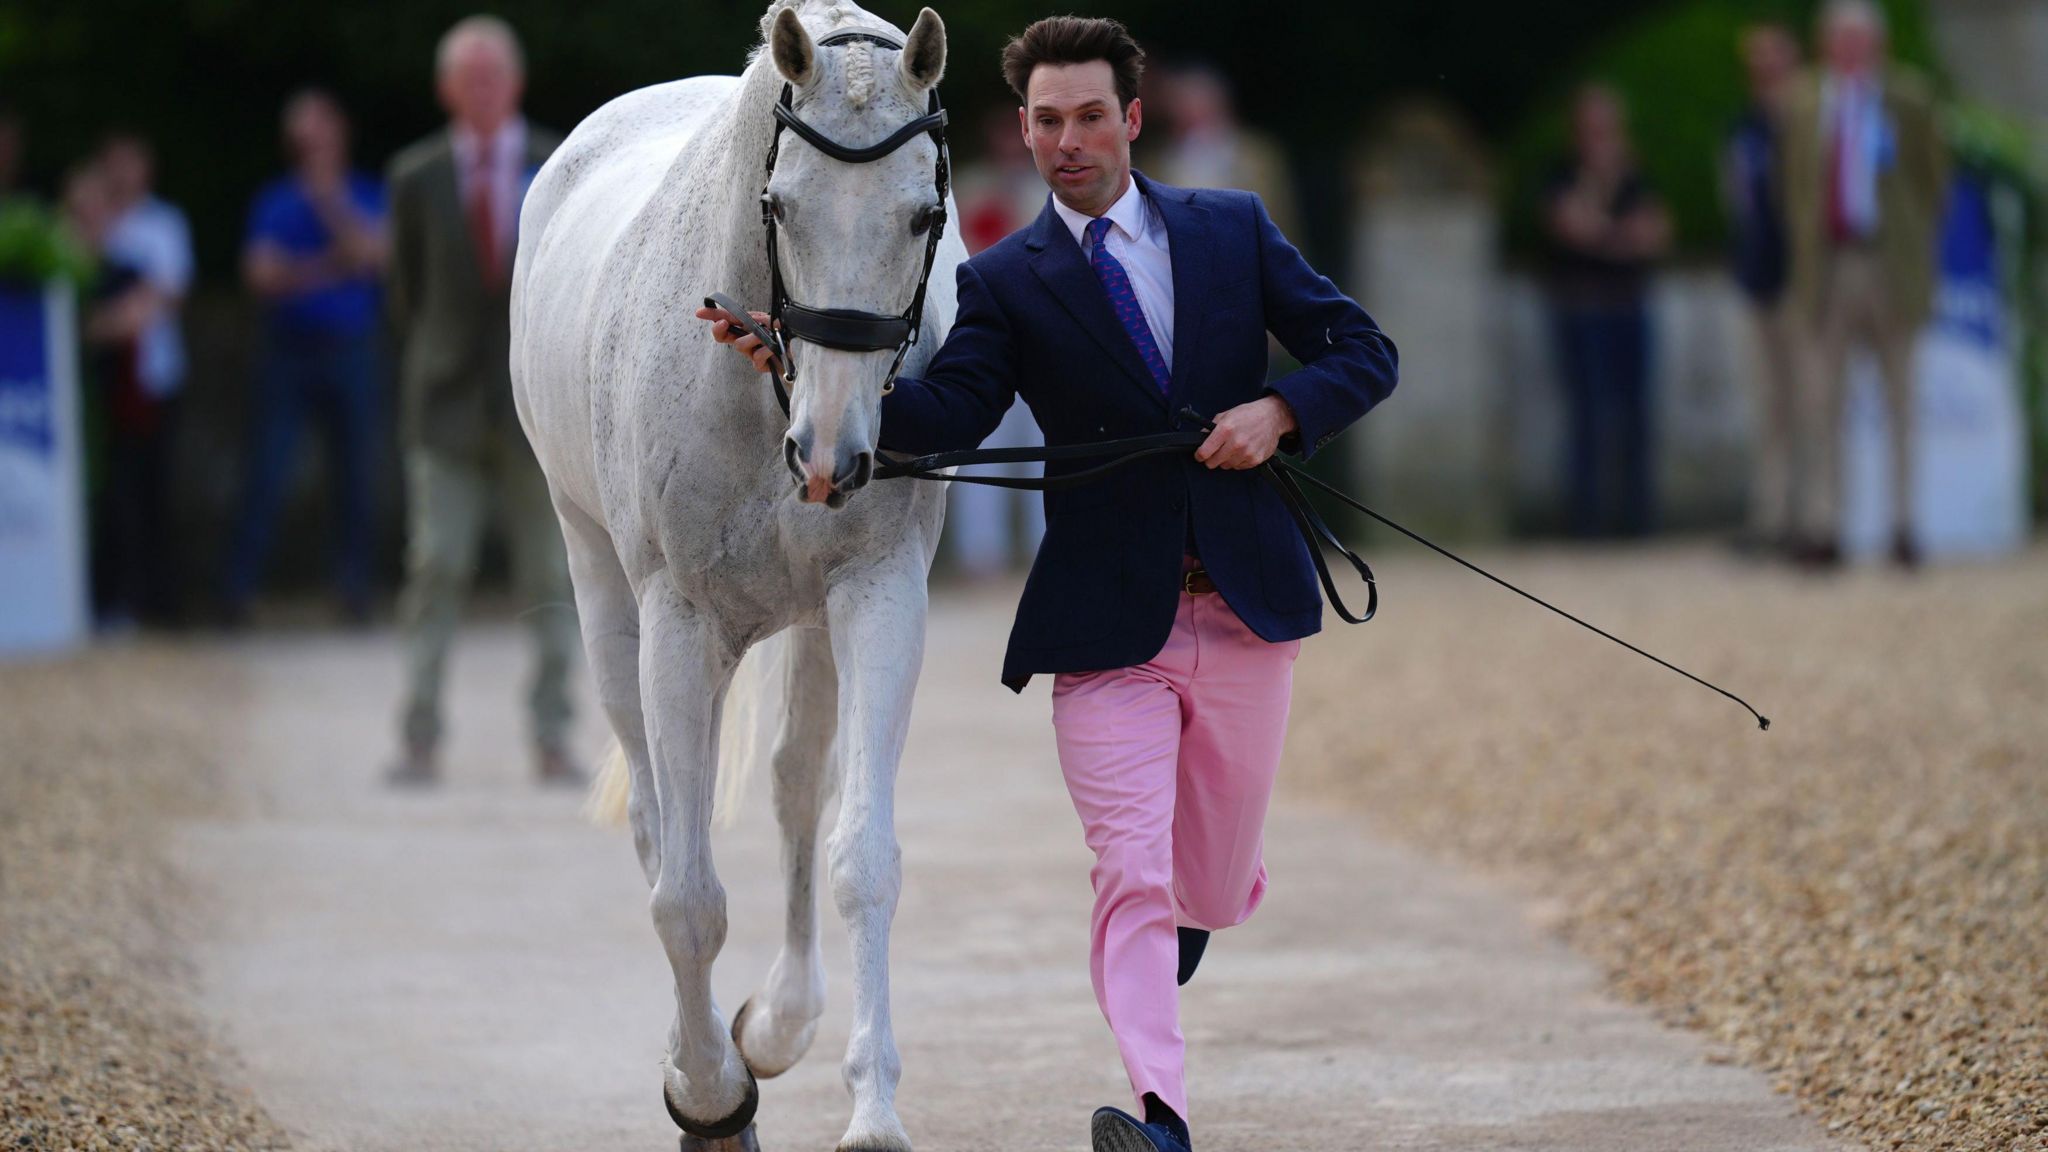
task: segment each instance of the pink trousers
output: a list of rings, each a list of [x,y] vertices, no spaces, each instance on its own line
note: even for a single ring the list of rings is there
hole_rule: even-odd
[[[1160,654],[1136,667],[1056,676],[1051,698],[1061,768],[1094,857],[1091,969],[1096,996],[1118,1045],[1138,1105],[1149,1091],[1186,1118],[1184,1043],[1178,1020],[1178,925],[1213,930],[1243,923],[1264,896],[1263,826],[1282,748],[1299,640],[1268,644],[1245,626],[1218,593],[1182,594],[1173,629]]]

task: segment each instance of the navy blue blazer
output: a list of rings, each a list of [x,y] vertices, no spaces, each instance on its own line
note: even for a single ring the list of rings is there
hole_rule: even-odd
[[[1291,406],[1300,428],[1280,445],[1306,458],[1394,390],[1397,373],[1396,349],[1363,310],[1305,262],[1250,192],[1172,188],[1133,174],[1165,225],[1170,249],[1175,315],[1170,392],[1162,394],[1114,312],[1100,281],[1049,200],[1036,221],[959,266],[957,320],[924,377],[902,377],[882,405],[881,447],[918,455],[974,447],[992,433],[1016,396],[1022,395],[1051,446],[1170,431],[1183,405],[1209,416],[1275,392]],[[1190,523],[1198,553],[1225,601],[1258,636],[1274,643],[1318,632],[1323,599],[1305,543],[1281,500],[1256,470],[1212,470],[1186,456],[1143,460],[1089,485],[1045,493],[1046,529],[1019,605],[1002,671],[1003,683],[1020,691],[1033,673],[1108,669],[1144,663],[1163,649],[1178,609],[1183,554]],[[1267,383],[1268,331],[1304,366]],[[1088,467],[1086,462],[1047,465],[1049,476]]]

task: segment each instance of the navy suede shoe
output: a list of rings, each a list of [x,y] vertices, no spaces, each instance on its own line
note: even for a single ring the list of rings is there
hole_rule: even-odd
[[[1156,1098],[1147,1094],[1148,1121],[1141,1121],[1120,1109],[1105,1106],[1096,1110],[1091,1121],[1092,1152],[1190,1152],[1191,1146],[1186,1127],[1170,1109],[1155,1103]]]
[[[1179,957],[1177,977],[1177,985],[1186,985],[1194,973],[1205,951],[1210,935],[1209,931],[1180,926],[1177,930],[1179,947]]]

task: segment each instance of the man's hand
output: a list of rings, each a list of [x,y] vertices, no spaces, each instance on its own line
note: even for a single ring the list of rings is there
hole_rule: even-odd
[[[712,322],[713,336],[718,343],[732,345],[752,362],[758,372],[769,372],[774,359],[773,350],[758,338],[750,334],[724,308],[700,307],[694,313],[696,317]],[[749,315],[758,323],[765,327],[770,321],[769,314],[752,310]]]
[[[1195,458],[1209,467],[1240,470],[1259,466],[1272,456],[1281,437],[1298,429],[1296,417],[1283,398],[1277,395],[1268,395],[1258,400],[1226,410],[1214,418],[1214,428],[1195,454]]]

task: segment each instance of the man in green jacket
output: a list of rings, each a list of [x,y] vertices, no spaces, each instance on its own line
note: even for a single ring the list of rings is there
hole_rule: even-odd
[[[444,35],[437,50],[435,82],[451,124],[397,155],[388,171],[392,247],[387,295],[400,349],[401,434],[408,487],[407,584],[400,609],[408,647],[408,687],[402,715],[403,754],[388,778],[395,784],[430,784],[438,778],[443,669],[471,581],[486,520],[495,502],[509,539],[515,592],[537,642],[538,666],[529,702],[540,780],[575,786],[583,776],[566,751],[570,711],[566,682],[578,636],[565,553],[543,475],[516,421],[509,381],[509,287],[520,201],[533,175],[561,139],[518,115],[524,77],[519,41],[501,20],[480,16],[462,20]]]

